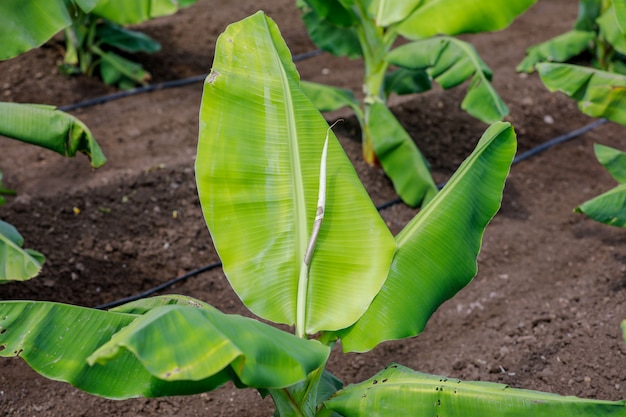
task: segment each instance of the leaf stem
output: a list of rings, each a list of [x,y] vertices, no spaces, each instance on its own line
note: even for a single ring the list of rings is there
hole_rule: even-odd
[[[326,200],[326,174],[327,156],[329,137],[329,133],[332,128],[339,120],[328,128],[325,141],[322,152],[320,164],[318,199],[316,214],[312,228],[311,235],[305,253],[299,279],[296,318],[296,333],[299,337],[304,338],[306,334],[305,328],[306,318],[306,311],[308,287],[308,279],[309,269],[319,233],[324,216]]]

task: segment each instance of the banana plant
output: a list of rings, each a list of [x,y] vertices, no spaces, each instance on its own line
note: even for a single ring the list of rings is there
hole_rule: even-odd
[[[580,0],[579,13],[574,29],[545,42],[528,49],[526,58],[518,65],[517,70],[523,72],[537,71],[541,80],[548,90],[561,92],[576,101],[581,112],[593,117],[604,118],[626,126],[626,96],[623,91],[626,84],[626,36],[623,31],[626,26],[626,0]],[[592,58],[588,65],[571,64],[567,62],[587,52]]]
[[[122,25],[135,24],[161,16],[172,14],[181,8],[194,4],[196,0],[50,0],[43,7],[38,1],[8,0],[0,2],[0,42],[3,46],[0,56],[0,60],[8,59],[41,45],[61,30],[65,32],[66,50],[61,70],[67,74],[82,73],[93,75],[98,71],[105,83],[129,89],[137,84],[146,84],[151,76],[141,65],[126,58],[115,52],[117,50],[129,53],[153,53],[160,50],[160,44],[156,41],[143,33],[126,29]]]
[[[594,147],[595,154],[599,162],[604,166],[614,179],[618,181],[619,185],[612,189],[576,207],[574,211],[582,213],[599,222],[620,227],[626,227],[626,153],[607,146],[596,144]]]
[[[50,302],[22,301],[0,302],[0,356],[19,356],[45,377],[71,383],[87,392],[115,399],[191,394],[212,390],[231,380],[239,388],[252,388],[273,398],[278,415],[307,417],[420,415],[459,416],[507,415],[572,416],[626,416],[626,403],[579,399],[509,388],[499,384],[465,382],[422,374],[392,364],[368,382],[346,387],[325,368],[332,348],[339,340],[344,352],[366,352],[385,340],[406,338],[419,334],[433,311],[472,279],[485,226],[499,209],[504,185],[517,145],[511,124],[498,122],[489,127],[474,150],[442,190],[396,237],[392,236],[371,201],[331,129],[304,93],[289,51],[275,23],[261,12],[228,27],[218,40],[213,67],[205,82],[200,117],[196,180],[205,219],[231,285],[246,306],[263,321],[291,326],[295,334],[251,318],[225,314],[204,302],[189,297],[170,295],[140,300],[106,311]]]
[[[370,164],[380,164],[392,181],[397,192],[404,202],[412,206],[424,204],[431,200],[438,190],[430,174],[427,162],[408,133],[404,129],[387,106],[388,97],[394,93],[399,95],[423,92],[430,89],[434,80],[446,90],[470,80],[467,94],[460,107],[487,124],[498,121],[508,114],[508,109],[490,83],[492,72],[470,44],[452,37],[459,34],[501,30],[537,0],[514,0],[504,1],[482,0],[409,0],[297,0],[297,5],[302,11],[305,24],[312,40],[321,48],[335,55],[364,59],[363,101],[359,102],[351,91],[313,83],[303,83],[304,90],[320,111],[330,111],[347,106],[353,110],[361,126],[363,159]],[[396,41],[402,37],[411,41],[396,48]]]

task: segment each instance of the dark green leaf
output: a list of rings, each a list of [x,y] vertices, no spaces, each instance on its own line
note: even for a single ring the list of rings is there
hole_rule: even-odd
[[[385,93],[387,97],[392,93],[403,95],[424,92],[430,90],[432,87],[431,78],[425,70],[419,69],[415,70],[404,68],[399,68],[385,75]]]
[[[102,44],[108,45],[130,53],[140,52],[151,53],[158,52],[161,48],[160,44],[144,33],[127,29],[115,24],[106,21],[97,27],[96,36]]]
[[[360,41],[355,28],[351,27],[342,27],[335,25],[323,18],[312,9],[305,12],[302,17],[310,37],[313,42],[320,48],[337,56],[346,56],[350,58],[357,58],[363,55],[361,47]]]
[[[599,17],[602,11],[602,0],[579,0],[579,8],[578,17],[574,27],[575,30],[596,32],[597,28],[596,19]]]

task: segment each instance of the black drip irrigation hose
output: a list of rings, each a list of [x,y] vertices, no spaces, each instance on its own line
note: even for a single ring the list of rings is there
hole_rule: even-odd
[[[209,74],[201,75],[167,82],[159,83],[98,97],[58,108],[59,110],[66,111],[102,104],[117,99],[139,94],[163,89],[179,87],[203,81]],[[94,307],[101,310],[115,307],[147,297],[187,279],[216,268],[222,266],[222,262],[215,262],[182,275],[138,294]],[[566,134],[559,136],[518,155],[513,159],[512,164],[520,162],[540,153],[551,147],[582,135],[608,122],[606,119],[600,119]],[[292,56],[294,62],[308,59],[323,54],[323,50],[316,50]],[[402,202],[399,197],[376,206],[377,211],[381,211]],[[442,189],[448,181],[436,185],[438,189]]]
[[[143,93],[172,88],[180,87],[204,81],[209,73],[181,79],[148,85],[97,97],[69,105],[58,107],[58,110],[65,111],[69,111],[81,108],[84,108],[106,103],[115,100]],[[318,49],[293,56],[293,62],[305,60],[322,54],[324,51]]]

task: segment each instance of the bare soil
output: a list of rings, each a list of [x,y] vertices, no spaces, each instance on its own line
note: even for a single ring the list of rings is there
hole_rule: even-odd
[[[626,235],[623,230],[599,224],[571,211],[576,205],[616,185],[592,155],[594,142],[626,149],[626,128],[610,123],[514,166],[507,183],[502,208],[487,230],[479,260],[479,273],[472,283],[436,312],[424,333],[413,339],[385,343],[366,355],[334,353],[329,368],[347,384],[367,378],[393,360],[421,371],[472,380],[496,381],[518,387],[606,400],[626,399],[626,348],[618,325],[626,316]],[[29,282],[0,286],[0,299],[52,300],[92,307],[143,291],[177,276],[218,260],[200,211],[193,172],[202,84],[129,97],[73,112],[89,125],[110,160],[105,167],[92,172],[85,157],[67,158],[0,137],[0,164],[7,185],[20,193],[0,210],[0,218],[15,225],[26,238],[26,246],[40,250],[48,257],[41,276]],[[576,16],[578,3],[570,0],[541,0],[509,28],[498,33],[467,36],[494,72],[494,85],[509,106],[522,151],[591,122],[567,98],[547,92],[535,75],[518,75],[514,69],[527,47],[570,29]],[[0,416],[271,416],[273,403],[251,390],[240,391],[229,385],[210,393],[188,397],[111,401],[88,395],[64,383],[45,380],[19,359],[0,359]],[[278,0],[223,2],[217,8],[214,1],[200,0],[197,4],[173,16],[152,21],[139,27],[162,43],[164,50],[152,56],[139,56],[157,83],[209,72],[216,38],[227,25],[262,8],[277,22],[293,54],[314,50],[292,0]],[[460,110],[464,86],[450,91],[435,90],[422,95],[394,100],[393,109],[430,161],[437,180],[445,180],[471,150],[486,127]],[[83,75],[68,79],[57,72],[61,43],[55,39],[39,49],[0,64],[0,100],[65,105],[115,91]],[[376,205],[395,198],[392,186],[380,170],[367,167],[361,159],[358,126],[348,113],[329,114],[327,118],[348,117],[338,129],[344,146]],[[196,296],[229,313],[249,314],[233,293],[219,268],[185,281],[166,291]],[[303,78],[360,90],[361,63],[324,54],[297,64]],[[394,234],[416,213],[404,205],[395,205],[381,212]]]

